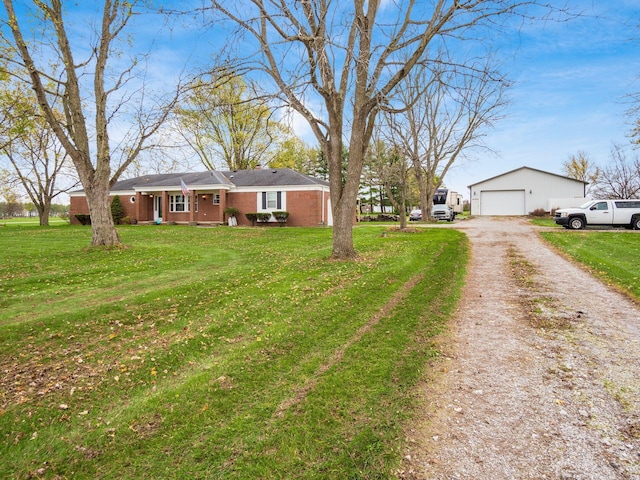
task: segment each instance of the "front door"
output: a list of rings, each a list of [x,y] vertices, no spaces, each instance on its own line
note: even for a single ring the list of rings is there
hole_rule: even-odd
[[[160,196],[156,195],[155,197],[154,195],[154,221],[159,222],[157,221],[162,221],[162,196]]]

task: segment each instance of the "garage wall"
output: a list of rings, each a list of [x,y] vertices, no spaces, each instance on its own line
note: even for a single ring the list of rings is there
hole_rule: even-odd
[[[527,167],[522,167],[516,170],[488,179],[470,186],[471,213],[475,215],[525,215],[537,209],[549,210],[549,199],[554,198],[584,198],[584,183],[573,179]]]

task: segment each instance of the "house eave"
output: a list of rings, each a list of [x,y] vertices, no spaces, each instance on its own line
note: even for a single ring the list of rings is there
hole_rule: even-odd
[[[135,188],[135,192],[143,194],[169,192],[181,192],[181,185],[173,185],[171,186],[148,186]],[[189,190],[201,193],[208,193],[221,190],[229,191],[232,187],[228,185],[189,185]],[[118,193],[120,192],[112,190],[111,193]]]
[[[329,187],[324,185],[317,184],[313,185],[269,185],[239,186],[233,187],[228,191],[231,193],[239,193],[271,191],[284,191],[282,192],[291,191],[329,191]]]

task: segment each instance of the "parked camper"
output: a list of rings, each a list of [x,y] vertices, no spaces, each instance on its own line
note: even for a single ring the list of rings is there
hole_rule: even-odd
[[[452,221],[458,213],[463,213],[463,196],[455,192],[444,188],[436,189],[433,199],[432,217],[439,220],[443,220]]]

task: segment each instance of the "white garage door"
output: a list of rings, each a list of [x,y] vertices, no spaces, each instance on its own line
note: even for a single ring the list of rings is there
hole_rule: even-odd
[[[482,191],[480,197],[480,215],[496,216],[513,215],[525,215],[525,190],[501,190],[499,191]]]

